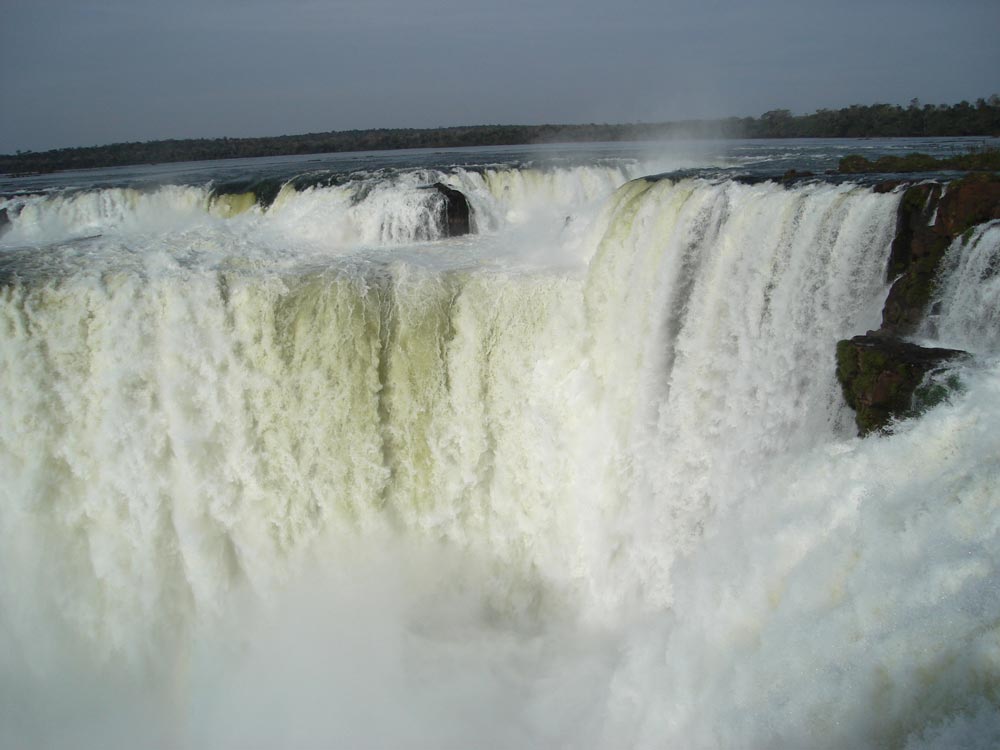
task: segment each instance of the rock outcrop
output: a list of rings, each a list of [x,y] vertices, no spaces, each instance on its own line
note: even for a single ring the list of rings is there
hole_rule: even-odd
[[[461,191],[451,188],[441,183],[435,183],[429,187],[435,190],[444,198],[442,211],[441,222],[445,235],[449,237],[469,234],[472,230],[472,210],[467,198]]]
[[[923,395],[919,391],[927,375],[953,360],[966,355],[962,351],[940,348],[926,348],[875,332],[841,341],[837,344],[837,376],[847,402],[856,412],[856,422],[860,436],[886,428],[892,420],[919,413],[920,409],[943,397],[940,391],[944,386],[929,387]]]
[[[224,205],[228,207],[232,216],[257,205],[264,209],[272,205],[284,184],[284,180],[273,178],[251,178],[242,180],[234,180],[216,184],[213,189],[211,199],[213,205]]]
[[[926,376],[966,353],[957,350],[926,348],[904,341],[903,337],[913,334],[923,319],[934,293],[939,266],[948,248],[955,239],[978,224],[1000,218],[1000,175],[977,174],[942,185],[930,182],[912,185],[906,189],[898,210],[897,229],[887,266],[887,280],[895,279],[883,309],[880,330],[837,343],[837,375],[846,401],[855,411],[859,435],[885,429],[892,420],[911,416],[945,395],[948,388],[941,384],[926,386]],[[887,192],[899,186],[898,181],[874,187],[877,192]]]
[[[928,173],[953,170],[964,171],[990,171],[1000,169],[1000,150],[986,148],[952,156],[938,158],[922,153],[911,153],[904,156],[884,156],[871,161],[857,153],[841,158],[837,172],[845,174],[898,173],[923,172]]]
[[[923,183],[907,188],[898,208],[897,230],[887,269],[887,279],[895,279],[883,309],[882,330],[899,335],[910,335],[920,323],[933,294],[936,276],[942,258],[954,239],[976,225],[1000,217],[1000,176],[983,174],[970,176],[947,184]]]

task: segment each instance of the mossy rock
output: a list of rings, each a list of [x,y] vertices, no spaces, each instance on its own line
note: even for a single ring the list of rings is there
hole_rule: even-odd
[[[861,174],[871,172],[871,162],[863,156],[856,154],[852,154],[842,158],[839,162],[838,171],[844,174]]]
[[[976,174],[951,182],[945,187],[936,183],[923,183],[907,188],[899,204],[896,233],[887,267],[887,280],[894,281],[883,310],[882,330],[898,335],[908,335],[917,329],[935,292],[940,264],[951,243],[979,224],[1000,218],[1000,175]]]
[[[843,157],[839,162],[838,171],[843,174],[902,173],[953,171],[993,171],[1000,170],[1000,149],[984,149],[952,157],[938,158],[919,152],[898,156],[883,156],[872,161],[858,154],[853,154]]]
[[[893,421],[914,416],[948,396],[948,380],[926,381],[928,374],[941,369],[947,363],[967,355],[963,351],[939,348],[926,348],[888,336],[871,333],[837,343],[837,377],[848,405],[855,410],[859,435],[886,430]]]
[[[957,375],[952,372],[931,370],[914,391],[911,409],[911,416],[918,416],[946,401],[956,394],[964,392],[965,386]]]

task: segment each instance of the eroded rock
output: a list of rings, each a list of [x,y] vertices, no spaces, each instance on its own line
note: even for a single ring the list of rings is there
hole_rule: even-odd
[[[915,415],[919,410],[914,398],[929,373],[941,369],[948,363],[967,355],[959,350],[922,347],[879,332],[871,332],[837,343],[837,374],[846,402],[856,411],[856,422],[860,436],[884,429],[895,419]],[[926,402],[941,397],[939,390],[929,389],[925,396]],[[938,384],[937,389],[945,388]]]
[[[887,280],[895,279],[883,309],[882,330],[897,335],[913,333],[922,320],[934,292],[936,279],[941,260],[954,239],[975,225],[1000,217],[1000,175],[978,174],[951,182],[946,187],[936,183],[923,183],[908,187],[898,208],[897,234],[893,243],[887,270]]]
[[[461,191],[451,188],[441,183],[435,183],[429,187],[435,190],[444,198],[444,204],[441,223],[446,236],[460,236],[471,233],[471,226],[472,210],[467,198]]]

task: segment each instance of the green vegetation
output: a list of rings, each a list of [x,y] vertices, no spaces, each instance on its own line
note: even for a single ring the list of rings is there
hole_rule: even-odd
[[[954,105],[922,105],[914,98],[906,108],[890,104],[856,105],[837,110],[822,109],[807,115],[795,116],[788,110],[773,110],[756,117],[659,123],[556,125],[490,125],[425,129],[385,129],[341,131],[272,137],[171,140],[126,143],[0,156],[0,173],[19,174],[150,163],[391,149],[515,145],[538,143],[654,140],[681,137],[760,138],[825,137],[1000,136],[1000,97],[995,94],[974,104],[964,101]]]
[[[965,391],[965,386],[956,373],[936,371],[932,370],[914,391],[912,399],[912,405],[909,416],[919,416],[943,402]]]
[[[1000,171],[1000,149],[981,149],[952,157],[937,158],[921,153],[914,153],[903,156],[886,156],[870,161],[861,155],[849,155],[840,160],[838,171],[847,174],[872,173],[893,173],[926,172],[950,170],[963,171]]]

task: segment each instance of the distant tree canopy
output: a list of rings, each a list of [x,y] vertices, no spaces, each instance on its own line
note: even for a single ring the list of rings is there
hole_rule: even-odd
[[[809,115],[794,116],[787,110],[776,110],[765,113],[759,118],[742,120],[745,137],[907,137],[934,136],[1000,136],[1000,96],[995,94],[986,99],[979,98],[974,105],[966,101],[953,105],[921,105],[918,99],[913,99],[906,108],[891,104],[855,105],[838,110],[821,109]]]
[[[966,101],[953,105],[922,105],[914,98],[906,108],[891,104],[855,105],[837,110],[821,109],[811,114],[797,116],[782,108],[754,117],[657,123],[558,125],[491,125],[422,129],[382,129],[339,131],[278,137],[165,140],[0,155],[0,173],[18,174],[151,163],[393,149],[512,145],[567,142],[634,141],[678,137],[742,138],[961,136],[1000,136],[1000,96],[995,94],[972,104]]]

